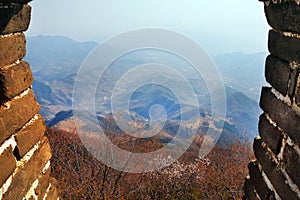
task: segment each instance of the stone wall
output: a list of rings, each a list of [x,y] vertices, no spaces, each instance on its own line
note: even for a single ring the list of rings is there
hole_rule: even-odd
[[[269,36],[268,47],[270,54],[266,59],[265,72],[266,81],[272,86],[262,88],[260,106],[264,113],[260,116],[259,127],[259,137],[255,138],[254,145],[254,152],[257,160],[252,162],[248,165],[250,176],[245,179],[245,199],[284,199],[289,200],[300,199],[300,150],[299,146],[300,142],[300,61],[300,0],[274,0],[272,1],[264,1],[266,18],[272,28],[269,32]]]
[[[31,14],[31,7],[27,4],[29,0],[0,0],[0,199],[14,200],[23,199],[58,199],[58,193],[56,189],[55,180],[49,176],[51,168],[50,165],[51,151],[48,139],[44,136],[45,128],[46,128],[42,117],[37,113],[40,107],[31,88],[33,77],[28,63],[22,60],[26,53],[26,39],[23,32],[27,30],[29,25]]]

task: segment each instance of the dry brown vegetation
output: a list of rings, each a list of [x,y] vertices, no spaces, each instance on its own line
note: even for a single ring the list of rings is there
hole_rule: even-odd
[[[139,174],[121,172],[104,165],[94,158],[85,148],[75,131],[65,131],[53,128],[47,131],[53,152],[52,163],[52,175],[58,180],[61,190],[62,199],[152,199],[241,199],[243,192],[243,186],[244,178],[247,174],[246,166],[253,157],[252,146],[249,141],[240,141],[228,146],[217,146],[212,150],[208,156],[202,159],[198,159],[198,148],[202,142],[202,138],[200,135],[196,137],[193,144],[187,152],[177,161],[168,167],[158,171]],[[162,144],[155,137],[150,139],[135,141],[132,138],[124,143],[121,139],[125,135],[119,134],[115,138],[110,138],[114,143],[122,145],[129,150],[139,152],[147,152],[160,148]],[[136,146],[131,144],[136,142]]]

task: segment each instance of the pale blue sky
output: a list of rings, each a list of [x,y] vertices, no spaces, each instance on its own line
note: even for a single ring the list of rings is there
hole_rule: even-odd
[[[176,30],[189,36],[201,44],[210,53],[214,55],[222,53],[228,53],[238,51],[249,53],[261,51],[266,51],[266,45],[268,28],[264,15],[263,8],[263,4],[255,0],[226,0],[222,1],[200,0],[111,0],[107,1],[101,0],[35,0],[29,4],[33,7],[32,19],[30,28],[27,34],[31,36],[40,34],[53,35],[65,35],[80,41],[99,41],[125,31],[137,28],[148,27],[161,27]]]

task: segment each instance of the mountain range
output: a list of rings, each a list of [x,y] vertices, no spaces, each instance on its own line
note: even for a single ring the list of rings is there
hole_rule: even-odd
[[[52,126],[70,118],[72,115],[72,96],[73,86],[77,71],[85,58],[94,47],[98,44],[94,42],[78,42],[64,36],[36,36],[27,38],[27,55],[25,59],[31,63],[32,70],[34,74],[35,80],[33,84],[33,89],[41,106],[41,113],[45,118],[48,126]],[[230,134],[224,134],[224,137],[233,137],[237,135],[242,137],[246,130],[249,137],[253,137],[257,135],[257,131],[258,117],[261,111],[258,106],[258,100],[261,86],[265,84],[263,76],[263,66],[265,53],[245,54],[240,52],[236,53],[221,55],[217,56],[214,60],[222,75],[226,86],[227,114],[225,120],[225,132]],[[152,104],[160,104],[168,110],[168,116],[172,119],[169,124],[166,124],[165,130],[172,130],[176,124],[176,120],[179,120],[180,107],[174,95],[161,88],[150,86],[136,92],[131,98],[131,112],[133,112],[135,117],[142,121],[149,117],[148,111]],[[163,64],[176,65],[179,67],[186,65],[174,57],[160,52],[149,51],[147,52],[138,52],[119,60],[113,64],[111,73],[102,82],[101,88],[102,94],[109,96],[107,92],[111,90],[112,85],[109,85],[112,80],[117,80],[126,69],[133,65],[139,65],[156,60]],[[203,96],[198,100],[202,102],[203,107],[199,111],[202,116],[209,115],[210,101],[204,90],[198,88],[198,93]],[[110,110],[109,98],[101,103],[98,112],[99,116]],[[199,80],[194,80],[190,78],[191,83]],[[174,84],[181,84],[174,81]],[[122,69],[118,68],[122,64]],[[193,115],[192,111],[189,115]]]

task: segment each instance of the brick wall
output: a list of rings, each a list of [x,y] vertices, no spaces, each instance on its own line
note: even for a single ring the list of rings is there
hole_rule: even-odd
[[[257,160],[252,162],[248,166],[250,175],[245,179],[245,199],[300,199],[300,110],[300,11],[299,0],[275,0],[271,1],[264,1],[267,20],[273,29],[269,33],[268,45],[270,53],[266,60],[265,75],[267,80],[271,87],[263,87],[261,96],[260,105],[264,113],[260,116],[259,127],[259,135],[254,142],[254,150]],[[56,181],[50,177],[50,165],[51,151],[48,139],[44,136],[45,125],[42,117],[37,113],[40,107],[36,100],[31,87],[33,79],[29,64],[23,60],[26,52],[26,39],[22,31],[27,31],[30,21],[31,7],[27,4],[29,0],[0,0],[0,188],[0,199],[16,200],[21,199],[58,199],[58,193],[56,187]]]
[[[50,165],[51,151],[48,139],[44,136],[45,126],[43,119],[38,113],[40,107],[31,88],[33,77],[28,63],[22,60],[26,53],[26,39],[23,32],[27,30],[29,25],[31,14],[31,7],[27,4],[29,0],[0,0],[0,199],[14,200],[23,199],[58,199],[58,193],[56,189],[56,181],[49,176],[51,168]]]
[[[259,133],[260,137],[255,138],[254,143],[254,152],[257,160],[252,162],[248,166],[250,175],[245,179],[245,199],[284,199],[289,200],[300,199],[300,150],[299,146],[300,142],[300,52],[300,0],[275,0],[271,1],[264,1],[266,18],[272,28],[269,32],[269,36],[268,47],[270,54],[266,59],[265,72],[265,76],[267,81],[271,87],[264,87],[261,94],[260,105],[264,113],[260,116],[259,127]]]

